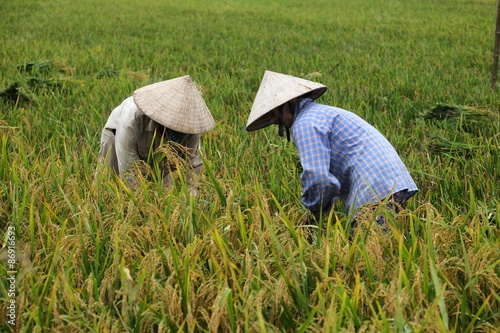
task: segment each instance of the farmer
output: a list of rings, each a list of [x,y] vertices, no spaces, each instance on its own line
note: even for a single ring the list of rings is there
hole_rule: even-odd
[[[139,165],[145,162],[153,162],[158,155],[153,154],[160,147],[166,147],[174,153],[173,157],[179,157],[188,162],[190,169],[196,173],[200,173],[202,169],[202,162],[199,153],[200,134],[210,131],[214,126],[214,120],[200,93],[189,75],[145,86],[137,90],[112,111],[102,132],[99,160],[109,165],[121,178],[125,179],[129,187],[134,188],[137,184],[137,171],[144,168]],[[175,170],[175,158],[161,162],[163,181],[166,187],[172,185],[171,171]],[[196,195],[196,190],[193,177],[188,173],[187,179],[191,194]]]
[[[355,114],[339,108],[320,104],[313,102],[326,91],[327,87],[318,83],[266,70],[252,107],[246,127],[246,131],[254,131],[274,124],[279,126],[279,135],[283,136],[284,127],[289,141],[289,129],[291,129],[294,143],[297,148],[303,170],[301,175],[302,195],[302,203],[312,214],[316,221],[328,214],[337,199],[341,199],[347,215],[355,216],[363,206],[386,199],[392,207],[394,202],[404,207],[407,200],[417,192],[417,187],[394,148],[380,132]],[[380,216],[376,220],[386,229],[384,218]]]

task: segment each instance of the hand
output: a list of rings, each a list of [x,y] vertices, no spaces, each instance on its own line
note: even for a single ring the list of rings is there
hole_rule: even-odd
[[[315,241],[317,237],[317,223],[313,216],[310,215],[310,214],[306,214],[308,215],[304,216],[298,229],[299,235],[300,233],[309,244],[313,244]]]
[[[321,211],[313,212],[311,211],[312,216],[313,216],[316,223],[319,223],[320,219],[327,220],[329,215],[332,208],[332,205],[330,205],[326,207]]]
[[[309,214],[308,214],[303,217],[301,222],[301,226],[315,226],[318,224],[317,221],[314,216],[312,216]]]
[[[194,196],[195,197],[196,197],[198,193],[196,188],[192,187],[189,187],[189,191],[190,195]]]

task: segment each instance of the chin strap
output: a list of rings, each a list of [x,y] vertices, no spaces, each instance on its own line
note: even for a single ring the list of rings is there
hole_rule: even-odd
[[[280,107],[278,111],[279,124],[278,125],[278,135],[281,137],[285,136],[284,135],[284,130],[283,132],[284,127],[283,120],[283,107]],[[286,128],[286,133],[287,141],[290,142],[290,132],[289,128]]]
[[[284,125],[283,124],[283,111],[282,107],[279,107],[278,114],[279,123],[278,126],[278,135],[281,137],[283,137],[284,133],[283,132]]]

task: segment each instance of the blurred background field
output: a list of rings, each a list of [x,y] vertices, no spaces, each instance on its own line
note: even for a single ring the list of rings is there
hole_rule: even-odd
[[[296,331],[495,332],[500,325],[500,240],[499,229],[500,167],[500,92],[490,88],[497,0],[325,0],[315,1],[171,0],[37,1],[9,1],[0,6],[0,153],[0,228],[4,240],[8,226],[16,227],[17,283],[16,326],[7,324],[7,284],[6,247],[0,251],[0,331],[43,332]],[[406,164],[420,189],[401,214],[390,217],[390,236],[373,229],[349,240],[349,226],[340,206],[318,229],[299,226],[306,212],[300,203],[300,165],[294,145],[278,137],[276,127],[250,133],[245,131],[246,120],[265,69],[319,81],[330,88],[317,102],[345,108],[366,119],[390,140]],[[154,174],[132,193],[106,170],[96,174],[100,133],[109,113],[139,86],[188,74],[196,81],[217,123],[215,129],[201,137],[205,169],[198,197],[190,198],[181,177],[174,188],[163,189]]]

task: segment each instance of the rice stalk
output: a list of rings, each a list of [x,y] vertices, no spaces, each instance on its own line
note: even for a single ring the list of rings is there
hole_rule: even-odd
[[[430,151],[436,154],[452,154],[466,157],[470,157],[477,151],[483,147],[481,146],[470,143],[466,143],[447,139],[441,136],[432,136],[427,143],[427,146]]]
[[[32,72],[39,73],[45,73],[49,72],[52,68],[53,62],[52,60],[38,60],[36,61],[29,61],[17,66],[18,70],[21,72],[34,73]]]
[[[456,122],[460,121],[466,124],[476,124],[490,117],[494,117],[499,116],[491,111],[486,109],[474,107],[459,105],[440,103],[438,103],[420,114],[421,117],[427,120],[440,121]]]
[[[210,179],[211,179],[213,185],[217,193],[222,206],[222,207],[226,207],[227,203],[226,197],[221,185],[215,176],[215,175],[209,162],[202,158],[204,162],[204,166]]]
[[[68,85],[77,85],[84,86],[84,81],[66,77],[60,78],[49,78],[35,77],[31,77],[27,79],[27,85],[36,91],[47,89],[55,90],[56,89],[62,88]]]
[[[1,90],[0,91],[0,99],[2,99],[6,102],[17,105],[22,104],[27,104],[36,101],[36,96],[24,87],[17,81],[6,88]]]

